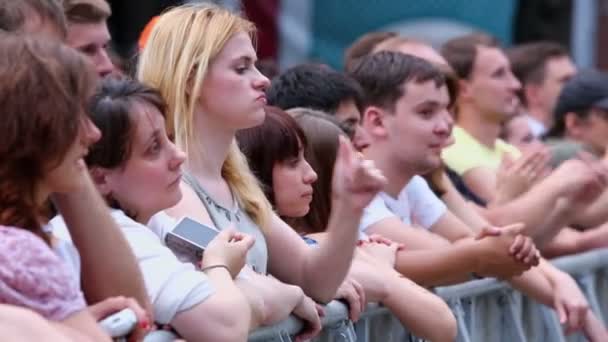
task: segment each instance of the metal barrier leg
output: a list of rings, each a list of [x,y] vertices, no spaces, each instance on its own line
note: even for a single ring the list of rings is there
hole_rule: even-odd
[[[370,324],[369,319],[361,319],[357,323],[356,322],[354,327],[357,340],[357,341],[361,342],[365,342],[369,341],[370,330],[369,327]]]
[[[602,320],[602,311],[599,298],[598,297],[600,294],[596,285],[599,279],[597,278],[602,274],[597,272],[589,273],[575,277],[584,294],[587,300],[592,311]],[[566,341],[570,342],[587,341],[582,333],[578,333],[566,337]]]
[[[331,328],[329,336],[331,336],[330,341],[333,342],[354,342],[358,341],[358,337],[355,332],[352,322],[350,321],[343,321],[336,326]],[[364,340],[359,340],[360,341],[366,341]]]
[[[557,316],[553,310],[547,307],[541,307],[542,311],[545,322],[547,329],[549,341],[560,342],[565,342],[566,340],[563,334],[561,325]]]
[[[543,310],[543,306],[528,297],[525,296],[518,292],[514,292],[513,296],[517,298],[517,301],[519,317],[521,323],[526,337],[530,342],[541,341],[550,341],[547,323],[547,321],[544,316]]]
[[[586,274],[576,278],[579,284],[582,289],[584,294],[585,295],[590,306],[594,313],[600,317],[601,317],[601,312],[596,285],[596,274]]]
[[[279,336],[279,341],[282,342],[292,342],[292,339],[289,333],[282,331]]]
[[[448,299],[448,304],[452,310],[454,314],[457,321],[458,327],[458,331],[457,342],[472,342],[467,326],[466,321],[465,313],[462,307],[462,305],[459,299]]]
[[[608,324],[608,268],[603,268],[596,271],[595,286],[596,293],[596,297],[598,301],[599,311],[598,310],[599,316],[605,324]]]
[[[518,305],[517,298],[515,298],[515,291],[503,292],[504,297],[507,302],[508,317],[510,322],[511,328],[509,332],[511,336],[507,337],[509,339],[515,341],[520,341],[524,342],[528,340],[527,339],[522,325],[521,317],[518,312]]]
[[[357,336],[355,332],[354,325],[352,321],[348,320],[346,324],[347,324],[347,334],[348,342],[356,342],[357,340]]]
[[[495,291],[480,296],[464,299],[460,302],[470,301],[470,308],[464,302],[464,308],[467,315],[468,329],[471,341],[498,342],[526,342],[527,340],[522,327],[520,318],[517,312],[516,302],[510,298],[513,291],[509,289]]]

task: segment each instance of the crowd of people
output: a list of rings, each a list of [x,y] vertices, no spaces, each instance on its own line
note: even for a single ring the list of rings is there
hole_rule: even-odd
[[[109,341],[110,337],[97,322],[128,307],[139,321],[130,338],[138,341],[157,329],[169,330],[186,341],[245,341],[251,332],[294,315],[305,322],[297,340],[309,340],[320,333],[323,304],[339,299],[348,305],[350,320],[357,321],[369,302],[386,306],[409,332],[429,341],[455,341],[458,325],[448,305],[432,292],[432,288],[491,276],[505,281],[522,293],[555,310],[566,333],[581,332],[591,341],[607,341],[608,333],[572,277],[553,266],[547,259],[608,246],[608,76],[596,70],[577,71],[566,50],[555,42],[537,42],[506,48],[485,32],[454,38],[437,50],[425,42],[391,32],[370,32],[357,39],[345,53],[344,71],[308,62],[282,71],[257,62],[254,24],[241,16],[212,4],[184,4],[162,13],[144,30],[136,63],[121,63],[109,49],[111,39],[106,23],[112,12],[105,0],[0,0],[0,107],[3,111],[0,177],[0,322],[5,340],[27,341],[50,337],[55,341]],[[185,216],[218,231],[198,263],[187,262],[166,245],[166,238]]]

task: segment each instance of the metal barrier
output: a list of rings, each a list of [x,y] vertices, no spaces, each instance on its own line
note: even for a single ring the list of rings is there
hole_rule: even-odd
[[[566,337],[553,310],[537,303],[509,287],[506,283],[491,279],[483,279],[456,285],[436,288],[434,292],[448,303],[457,319],[459,331],[457,341],[462,342],[486,341],[491,342],[537,341],[570,342],[586,341],[581,334],[575,334]],[[375,304],[370,304],[356,325],[349,321],[347,307],[340,302],[334,301],[326,306],[326,315],[323,319],[323,332],[315,341],[329,342],[406,341],[418,341],[416,337],[409,335],[387,309]],[[562,257],[551,261],[554,265],[573,276],[577,281],[588,300],[592,310],[608,324],[608,249],[602,249],[571,256]],[[302,325],[296,318],[291,317],[276,325],[259,329],[250,335],[249,342],[272,341],[283,342],[292,341],[292,337],[301,329]]]

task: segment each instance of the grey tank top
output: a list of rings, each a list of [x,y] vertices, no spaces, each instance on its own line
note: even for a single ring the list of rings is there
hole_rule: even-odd
[[[268,257],[267,246],[264,236],[257,224],[251,219],[245,211],[241,209],[238,200],[237,202],[232,192],[233,202],[233,209],[226,208],[215,201],[202,187],[195,177],[188,172],[184,170],[183,177],[184,182],[190,186],[194,191],[207,210],[216,228],[220,230],[232,227],[241,232],[249,235],[255,238],[255,243],[248,253],[246,262],[256,273],[266,274]]]

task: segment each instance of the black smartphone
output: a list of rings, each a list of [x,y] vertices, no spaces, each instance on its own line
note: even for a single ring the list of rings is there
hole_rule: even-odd
[[[204,251],[209,243],[220,232],[213,228],[195,221],[184,216],[177,224],[174,229],[167,233],[165,240],[165,245],[177,255],[179,259],[185,262],[190,262],[198,266],[202,258]]]

